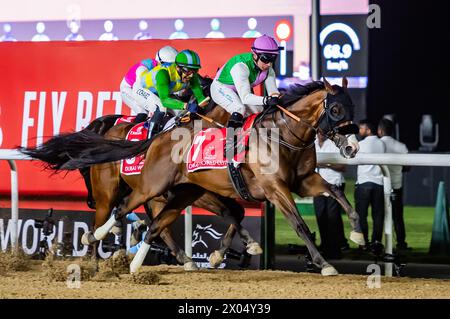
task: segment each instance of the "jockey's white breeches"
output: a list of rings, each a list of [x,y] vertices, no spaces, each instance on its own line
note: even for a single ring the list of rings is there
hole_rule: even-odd
[[[263,106],[251,105],[244,105],[241,100],[238,94],[233,89],[228,86],[223,84],[217,80],[213,80],[210,88],[211,94],[213,101],[222,107],[231,114],[237,112],[244,116],[264,111],[263,110]]]
[[[152,116],[155,110],[159,107],[159,111],[165,112],[166,108],[162,106],[160,98],[156,95],[150,91],[144,88],[138,86],[132,87],[124,80],[122,80],[120,87],[123,102],[132,109],[135,114],[142,113],[146,113],[150,117]]]

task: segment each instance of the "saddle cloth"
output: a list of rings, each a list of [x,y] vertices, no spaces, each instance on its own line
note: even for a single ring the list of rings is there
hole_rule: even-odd
[[[140,154],[138,156],[126,159],[121,160],[121,165],[120,170],[121,174],[128,175],[133,175],[140,174],[145,160],[145,154]],[[127,135],[125,139],[131,141],[139,141],[144,140],[148,138],[148,130],[147,126],[143,126],[147,123],[145,122],[141,122],[131,128]]]
[[[226,141],[226,128],[208,128],[195,135],[193,141],[187,154],[187,168],[188,172],[193,172],[204,169],[223,169],[227,168],[227,161],[224,152]],[[246,153],[248,148],[248,144],[252,126],[258,114],[253,114],[246,118],[242,129],[237,139],[239,143],[243,143],[244,147],[240,146],[236,148],[241,151],[234,155],[234,161],[237,163],[242,163],[245,159]]]
[[[114,125],[120,124],[123,123],[131,123],[135,120],[136,116],[122,116],[120,117],[115,121]]]

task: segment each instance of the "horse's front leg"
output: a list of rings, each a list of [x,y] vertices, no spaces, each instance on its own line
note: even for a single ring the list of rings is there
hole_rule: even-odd
[[[360,224],[358,214],[348,201],[343,191],[337,187],[328,183],[317,173],[313,173],[302,180],[297,194],[302,197],[330,196],[336,200],[341,205],[348,217],[352,230],[349,239],[359,245],[366,245]]]
[[[234,237],[237,231],[244,242],[246,246],[246,250],[248,254],[253,255],[259,255],[263,253],[263,251],[259,243],[252,238],[249,233],[248,230],[241,226],[240,223],[231,222],[227,231],[222,240],[220,249],[215,251],[211,253],[209,261],[210,265],[215,268],[219,266],[224,259],[225,255],[231,247]]]
[[[220,265],[223,260],[225,255],[230,248],[234,237],[237,231],[246,246],[247,252],[251,255],[258,255],[262,253],[262,250],[260,246],[250,235],[247,229],[243,228],[241,224],[245,214],[245,211],[243,207],[233,199],[217,195],[211,193],[207,193],[194,203],[195,206],[203,208],[223,217],[226,222],[230,224],[226,233],[222,239],[220,248],[211,253],[209,260],[210,265],[215,268]]]
[[[321,274],[324,276],[338,275],[338,271],[323,258],[312,240],[312,235],[307,225],[300,215],[290,191],[286,184],[282,181],[270,181],[264,188],[265,195],[267,199],[279,208],[291,226],[302,239],[303,239],[312,258],[312,262],[321,269]]]
[[[164,228],[159,235],[166,244],[176,258],[179,263],[183,264],[185,270],[188,271],[195,270],[199,270],[192,258],[186,255],[185,251],[178,245],[174,239],[170,228]],[[151,201],[146,203],[146,212],[151,221],[153,221],[163,209],[167,203],[167,200],[162,196],[156,198]],[[178,216],[181,212],[181,209],[178,214]],[[188,236],[188,234],[185,235]]]
[[[91,245],[103,239],[108,233],[101,237],[97,237],[95,233],[108,219],[114,206],[115,199],[117,198],[119,190],[119,184],[118,167],[113,163],[96,164],[90,168],[90,178],[93,198],[96,203],[96,208],[93,232],[89,231],[82,236],[81,242],[85,245]]]
[[[189,184],[185,184],[172,190],[172,195],[163,209],[153,221],[145,237],[144,241],[140,247],[131,264],[130,265],[130,272],[133,273],[138,271],[142,264],[150,248],[151,243],[156,237],[160,235],[163,230],[174,222],[184,208],[190,205],[204,193],[204,189],[195,185]]]
[[[120,220],[124,217],[129,213],[134,210],[142,204],[156,196],[152,193],[144,193],[137,190],[133,190],[131,194],[123,199],[122,203],[115,209],[113,211],[110,218],[106,222],[104,225],[96,229],[94,233],[94,237],[98,240],[104,239],[110,231],[115,225],[118,220]]]
[[[165,154],[161,154],[161,158],[157,156],[159,148],[157,147],[154,155],[150,150],[147,154],[147,158],[158,158],[158,160],[152,161],[149,160],[145,162],[142,172],[139,176],[136,185],[130,195],[124,198],[121,203],[113,212],[107,222],[96,230],[94,234],[95,238],[99,240],[103,239],[109,232],[115,224],[117,220],[121,219],[129,213],[141,205],[150,200],[165,193],[168,189],[172,181],[170,178],[174,175],[170,174],[176,169],[176,165],[168,165]],[[166,170],[161,170],[161,167],[166,167]]]
[[[235,235],[236,231],[236,227],[234,224],[230,224],[228,229],[221,241],[221,245],[219,249],[212,252],[209,257],[209,263],[211,267],[215,268],[219,266],[222,262],[226,253],[229,249],[231,247],[232,241]]]
[[[258,255],[263,253],[262,249],[256,240],[252,238],[248,230],[242,226],[242,222],[245,215],[245,209],[237,202],[233,199],[220,196],[219,199],[225,206],[222,212],[223,217],[230,222],[230,240],[227,249],[231,247],[231,243],[235,233],[237,231],[239,235],[246,245],[247,252],[251,255]]]

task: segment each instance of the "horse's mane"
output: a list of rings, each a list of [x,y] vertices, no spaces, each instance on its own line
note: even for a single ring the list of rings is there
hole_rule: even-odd
[[[285,106],[289,106],[304,97],[310,94],[315,91],[320,90],[325,88],[324,82],[320,81],[315,81],[304,85],[297,84],[290,86],[284,94],[281,99],[281,105]]]

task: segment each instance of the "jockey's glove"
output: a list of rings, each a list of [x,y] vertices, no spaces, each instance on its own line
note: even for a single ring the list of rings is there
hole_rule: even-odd
[[[280,100],[278,96],[265,96],[263,102],[263,104],[265,108],[275,107],[280,104]]]
[[[197,113],[198,109],[198,103],[196,101],[192,101],[192,102],[187,103],[187,105],[186,109],[191,113]]]

